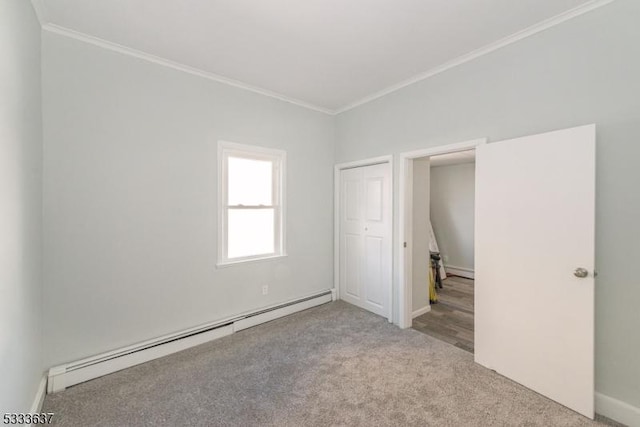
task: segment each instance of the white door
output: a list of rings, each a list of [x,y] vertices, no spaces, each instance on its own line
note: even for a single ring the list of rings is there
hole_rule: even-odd
[[[340,299],[368,310],[382,316],[388,317],[390,302],[392,253],[391,248],[391,211],[390,163],[374,165],[342,170],[340,177],[340,231],[339,235],[340,253],[339,279]]]
[[[590,418],[594,417],[594,268],[595,212],[595,124],[580,127],[478,146],[476,172],[475,321],[475,361]]]

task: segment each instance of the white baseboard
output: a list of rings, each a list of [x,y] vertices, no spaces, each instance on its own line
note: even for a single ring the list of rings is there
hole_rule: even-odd
[[[597,413],[613,420],[631,427],[640,427],[640,409],[629,404],[606,395],[596,392],[595,395],[595,403],[596,413]]]
[[[420,309],[416,310],[412,312],[412,319],[421,316],[421,315],[431,311],[431,305],[428,305]]]
[[[67,387],[93,379],[130,367],[165,356],[192,347],[229,335],[233,333],[233,325],[226,325],[209,331],[186,337],[149,346],[145,348],[129,352],[125,350],[119,356],[105,358],[101,355],[91,358],[56,367],[50,369],[48,379],[48,393],[63,391]]]
[[[462,267],[453,266],[445,265],[445,270],[447,274],[458,276],[470,279],[474,279],[474,271],[475,270]]]
[[[315,294],[239,315],[136,344],[77,361],[53,367],[49,371],[46,386],[47,394],[62,391],[67,387],[96,378],[149,361],[232,334],[235,332],[332,301],[332,293],[328,290]]]
[[[40,413],[46,393],[47,379],[46,373],[42,377],[38,387],[32,404],[29,411],[30,414]]]
[[[336,288],[332,288],[331,291],[331,293],[332,301],[336,301],[338,299],[337,296],[337,292]]]
[[[302,301],[290,304],[283,307],[255,314],[238,320],[233,323],[233,332],[237,332],[241,330],[245,329],[282,317],[326,303],[331,302],[332,298],[330,292],[325,294],[311,299],[306,299]]]

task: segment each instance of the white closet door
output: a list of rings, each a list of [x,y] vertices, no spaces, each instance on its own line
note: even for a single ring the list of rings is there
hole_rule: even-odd
[[[391,213],[390,164],[383,164],[348,169],[341,171],[340,236],[340,298],[348,302],[383,316],[388,316],[390,304],[389,300],[391,285]]]
[[[475,326],[475,361],[536,391],[590,418],[594,417],[594,260],[595,238],[595,125],[575,128],[478,146],[476,165]]]

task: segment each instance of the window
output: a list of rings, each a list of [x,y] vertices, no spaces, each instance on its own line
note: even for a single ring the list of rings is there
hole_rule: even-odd
[[[232,264],[245,261],[285,256],[284,239],[284,179],[286,155],[285,151],[225,142],[219,142],[218,156],[219,176],[219,196],[218,265]]]

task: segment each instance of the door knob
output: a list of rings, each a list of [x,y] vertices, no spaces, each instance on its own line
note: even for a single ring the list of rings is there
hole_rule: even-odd
[[[576,268],[574,272],[574,275],[579,278],[583,278],[587,277],[589,273],[587,269],[581,268]]]

